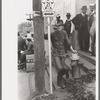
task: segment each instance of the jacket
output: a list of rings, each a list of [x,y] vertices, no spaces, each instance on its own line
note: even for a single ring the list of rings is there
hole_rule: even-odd
[[[73,24],[75,25],[75,29],[78,30],[83,29],[83,30],[88,28],[88,15],[86,13],[84,17],[83,18],[82,14],[79,14],[75,16],[72,20]]]
[[[56,31],[52,33],[51,34],[51,42],[53,47],[52,52],[55,56],[56,55],[61,56],[66,54],[67,53],[66,48],[67,46],[71,46],[71,44],[67,34],[66,31],[62,30],[60,31]],[[47,35],[45,35],[45,39],[47,39]]]

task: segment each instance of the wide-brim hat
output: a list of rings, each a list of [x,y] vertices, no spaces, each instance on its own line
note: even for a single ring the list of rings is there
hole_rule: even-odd
[[[81,10],[87,10],[87,6],[82,6]]]
[[[53,27],[53,29],[58,29],[58,26],[56,25],[52,25]]]
[[[69,13],[67,13],[66,16],[71,16],[71,14]]]
[[[79,60],[79,58],[78,54],[71,54],[73,55],[69,58],[72,60]]]

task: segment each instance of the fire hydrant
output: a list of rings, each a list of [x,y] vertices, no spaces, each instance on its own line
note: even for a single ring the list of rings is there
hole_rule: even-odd
[[[83,64],[79,59],[79,58],[78,54],[72,54],[71,58],[70,56],[71,61],[72,75],[72,76],[74,79],[75,80],[80,80],[81,76],[80,67],[84,65]]]

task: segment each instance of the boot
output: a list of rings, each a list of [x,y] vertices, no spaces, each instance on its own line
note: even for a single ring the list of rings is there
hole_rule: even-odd
[[[58,73],[57,80],[58,87],[59,85],[63,90],[65,88],[65,84],[63,83],[65,83],[63,77],[64,74],[66,74],[66,69],[61,69]]]
[[[92,54],[91,56],[95,56],[95,47],[96,46],[92,45],[91,44]]]

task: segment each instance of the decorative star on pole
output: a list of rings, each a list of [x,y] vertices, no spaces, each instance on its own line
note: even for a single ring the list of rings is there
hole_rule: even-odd
[[[43,0],[42,4],[43,2],[43,8],[44,10],[49,11],[53,10],[54,6],[54,1],[52,0]]]

